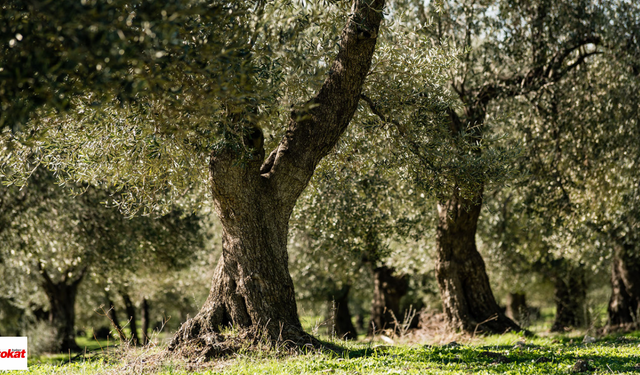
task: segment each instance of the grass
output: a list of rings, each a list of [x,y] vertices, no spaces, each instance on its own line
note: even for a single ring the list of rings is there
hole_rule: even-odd
[[[79,353],[60,353],[58,354],[50,354],[35,356],[30,356],[28,360],[29,366],[44,365],[62,365],[71,361],[77,360]],[[76,337],[76,342],[80,347],[84,349],[86,353],[106,352],[119,343],[114,340],[101,340],[97,341],[93,338],[82,336]]]
[[[241,353],[232,357],[189,368],[184,363],[172,362],[157,362],[145,372],[159,375],[190,374],[212,375],[217,374],[400,374],[571,374],[577,360],[585,360],[591,374],[640,374],[640,332],[619,337],[607,337],[590,344],[583,344],[581,336],[554,336],[524,340],[521,336],[511,334],[471,339],[467,339],[465,344],[456,346],[407,344],[394,346],[382,345],[370,342],[342,343],[348,350],[339,355],[332,353],[310,353],[291,356],[279,355],[275,352]],[[103,356],[96,360],[81,360],[70,363],[40,363],[31,365],[28,374],[59,374],[88,375],[108,373],[119,374],[127,372],[121,357]],[[123,356],[128,357],[136,356],[140,349],[131,349]],[[17,375],[26,372],[12,372]]]

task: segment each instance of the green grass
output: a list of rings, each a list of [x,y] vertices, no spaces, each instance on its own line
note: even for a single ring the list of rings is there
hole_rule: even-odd
[[[591,374],[640,374],[640,333],[628,334],[622,339],[611,337],[600,340],[592,344],[584,344],[575,336],[558,336],[543,338],[527,339],[524,346],[513,346],[523,338],[513,334],[476,339],[470,344],[455,346],[401,345],[397,346],[378,346],[362,342],[345,344],[349,350],[339,355],[332,353],[315,353],[291,356],[285,356],[274,353],[245,353],[229,358],[209,363],[207,368],[188,371],[182,365],[170,362],[157,365],[153,373],[164,375],[175,374],[293,374],[297,375],[308,374],[572,374],[571,369],[579,359],[586,360],[591,368]],[[31,365],[28,374],[85,374],[89,375],[107,372],[119,374],[123,372],[121,361],[111,360],[106,356],[96,360],[80,360],[71,364],[51,363],[42,363]],[[129,357],[136,357],[134,351]],[[12,372],[17,375],[25,372]]]
[[[361,345],[354,345],[351,351],[342,356],[316,355],[299,356],[281,360],[248,357],[237,360],[223,370],[226,374],[303,374],[324,373],[347,374],[466,374],[547,374],[568,373],[578,359],[588,360],[592,368],[596,369],[598,373],[640,373],[640,367],[635,367],[640,361],[640,339],[627,342],[612,340],[591,344],[566,344],[559,340],[555,343],[549,339],[534,339],[521,348],[515,348],[513,344],[521,339],[517,335],[492,336],[473,344],[453,347],[445,346],[400,346],[379,350]],[[503,356],[501,360],[485,354],[487,352],[498,353]]]
[[[76,343],[85,350],[83,353],[69,353],[49,354],[37,356],[30,356],[28,359],[29,366],[45,365],[49,365],[53,366],[58,365],[63,365],[71,361],[77,362],[79,357],[88,352],[88,358],[94,353],[106,353],[119,343],[113,340],[103,340],[97,341],[92,338],[82,336],[78,336],[76,339]]]
[[[311,315],[304,316],[303,314],[300,319],[303,329],[307,332],[311,332],[316,331],[321,332],[326,331],[326,326],[324,323],[325,318],[321,316],[317,315],[309,316]]]

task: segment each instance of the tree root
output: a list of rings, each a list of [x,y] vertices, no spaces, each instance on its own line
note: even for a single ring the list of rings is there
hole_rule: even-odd
[[[166,356],[175,356],[187,359],[191,362],[203,362],[213,359],[228,357],[232,357],[239,353],[256,352],[269,352],[284,355],[292,355],[305,354],[313,352],[327,352],[342,353],[345,349],[331,343],[324,342],[301,330],[283,330],[276,339],[266,330],[255,326],[242,329],[229,329],[218,332],[200,332],[197,336],[186,337],[176,340],[179,336],[174,337],[166,352]]]
[[[597,330],[597,335],[602,336],[610,334],[624,334],[639,330],[640,328],[640,323],[623,323],[615,325],[608,325]]]

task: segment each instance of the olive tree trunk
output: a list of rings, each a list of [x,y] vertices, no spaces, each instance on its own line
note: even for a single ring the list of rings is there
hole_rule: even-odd
[[[505,314],[511,319],[521,325],[525,325],[529,318],[528,306],[526,300],[526,295],[523,293],[511,293],[511,292],[507,294],[506,309]]]
[[[483,260],[476,247],[475,238],[477,224],[482,202],[482,188],[479,188],[475,199],[468,201],[459,197],[456,189],[450,197],[438,204],[439,219],[437,231],[437,252],[436,273],[448,322],[454,328],[473,333],[476,329],[488,332],[501,333],[508,330],[520,330],[519,326],[501,312],[492,293]],[[567,38],[554,46],[558,51],[552,56],[548,55],[547,41],[550,1],[537,2],[532,15],[530,68],[502,78],[487,80],[475,88],[466,75],[452,81],[452,86],[464,104],[461,118],[454,109],[450,109],[451,133],[455,140],[463,131],[480,141],[483,137],[487,107],[494,99],[511,98],[540,90],[550,83],[557,82],[584,63],[586,59],[579,59],[565,69],[566,61],[572,58],[573,52],[588,44],[600,45],[601,41],[599,36],[590,35],[580,38]],[[472,12],[466,19],[468,31],[476,20]],[[472,38],[467,38],[465,42],[469,48]]]
[[[150,339],[149,336],[150,314],[150,305],[147,298],[143,298],[141,304],[141,323],[142,345],[147,345]]]
[[[370,67],[385,0],[364,1],[356,0],[353,4],[352,12],[341,36],[338,53],[327,77],[318,94],[308,102],[296,107],[292,112],[285,136],[263,163],[264,150],[254,150],[253,158],[245,163],[239,163],[243,153],[232,147],[223,148],[212,153],[209,168],[214,207],[223,227],[223,252],[214,273],[209,296],[198,314],[183,324],[170,343],[169,349],[174,350],[189,344],[205,344],[212,348],[220,341],[220,327],[230,325],[246,332],[265,332],[269,338],[299,345],[312,341],[311,337],[303,332],[297,313],[293,283],[288,270],[287,240],[289,219],[298,198],[308,183],[321,159],[329,153],[346,129],[356,110],[364,82]]]
[[[53,281],[45,269],[40,268],[40,272],[43,277],[42,285],[50,305],[48,321],[55,330],[58,351],[65,353],[71,351],[76,352],[81,350],[75,340],[76,335],[75,330],[75,304],[78,287],[84,276],[86,269],[83,269],[78,275],[71,279],[68,279],[66,274],[60,282]]]
[[[409,284],[406,277],[399,277],[395,275],[395,269],[391,267],[383,266],[377,267],[373,270],[374,282],[374,290],[371,311],[371,317],[369,325],[369,334],[373,334],[386,329],[397,330],[397,324],[403,322],[403,318],[400,311],[400,302],[402,298],[408,291]]]
[[[612,292],[608,307],[608,326],[629,326],[630,328],[637,327],[639,323],[640,305],[640,255],[636,254],[634,246],[627,244],[618,244],[615,249],[612,261],[612,273],[611,278]]]
[[[510,330],[521,331],[520,327],[503,313],[496,301],[492,292],[484,261],[477,249],[475,239],[478,220],[481,208],[481,197],[473,201],[464,199],[454,194],[450,200],[438,203],[438,221],[436,239],[437,258],[436,263],[436,275],[447,320],[450,328],[470,333],[486,332],[495,333],[503,333]]]
[[[329,335],[342,339],[353,340],[357,339],[357,331],[353,323],[351,313],[349,307],[349,293],[352,285],[346,284],[341,288],[330,295],[328,307],[329,321]]]
[[[556,305],[556,314],[554,322],[551,328],[551,332],[562,332],[574,328],[584,327],[587,322],[586,303],[587,286],[583,267],[567,265],[565,261],[561,260],[560,266],[555,268],[557,271],[553,278],[554,286],[554,301]]]
[[[114,329],[120,341],[127,342],[127,338],[124,334],[123,330],[118,317],[117,310],[115,304],[111,298],[110,292],[105,292],[105,296],[107,304],[107,308],[106,315]]]
[[[137,345],[141,343],[138,337],[137,330],[137,324],[136,309],[134,304],[129,295],[126,291],[122,290],[120,293],[123,299],[125,306],[125,310],[127,317],[128,323],[131,333],[130,340],[133,345]]]

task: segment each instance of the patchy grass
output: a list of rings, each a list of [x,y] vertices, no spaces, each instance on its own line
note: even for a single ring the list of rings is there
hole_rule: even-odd
[[[64,364],[53,364],[41,363],[33,365],[30,364],[28,371],[9,371],[5,374],[25,375],[23,374],[54,375],[93,375],[104,374],[106,370],[109,370],[109,367],[100,362],[96,361],[95,362],[91,362]]]
[[[44,365],[62,365],[71,362],[77,362],[80,356],[89,357],[95,353],[99,353],[103,354],[108,353],[119,343],[113,340],[104,340],[96,341],[95,339],[82,336],[78,336],[75,341],[80,347],[84,349],[84,353],[70,353],[48,354],[36,356],[30,356],[28,360],[29,366]]]
[[[348,350],[341,354],[316,352],[291,356],[283,355],[276,352],[240,353],[228,358],[214,361],[204,364],[190,364],[178,361],[151,360],[144,371],[135,371],[125,364],[127,358],[139,356],[143,349],[131,349],[124,353],[114,353],[112,358],[102,356],[93,360],[81,360],[68,364],[38,364],[30,366],[29,373],[38,375],[61,374],[108,374],[143,373],[164,375],[175,374],[296,374],[517,374],[572,374],[579,369],[592,374],[640,374],[640,332],[618,337],[612,336],[601,339],[594,343],[584,344],[579,336],[557,336],[524,340],[521,336],[511,334],[471,339],[461,345],[403,345],[393,346],[370,343],[342,343]],[[25,372],[12,372],[17,375]]]
[[[364,347],[360,345],[353,345],[350,351],[341,356],[322,354],[303,355],[279,360],[264,358],[241,358],[231,363],[222,370],[227,374],[299,374],[324,373],[347,374],[484,374],[544,374],[570,373],[578,360],[583,359],[596,373],[640,373],[640,339],[601,341],[593,344],[569,344],[559,340],[541,339],[531,340],[522,344],[519,335],[504,335],[480,339],[467,345],[447,346],[392,346]]]

